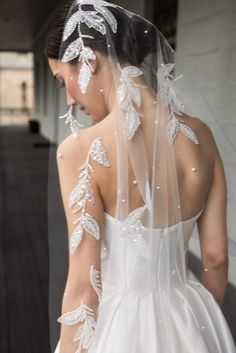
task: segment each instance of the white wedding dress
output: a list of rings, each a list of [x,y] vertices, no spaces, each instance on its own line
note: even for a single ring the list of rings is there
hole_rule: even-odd
[[[188,280],[186,287],[173,287],[173,294],[179,302],[178,306],[172,306],[169,301],[164,289],[161,291],[150,282],[150,289],[143,293],[142,285],[145,275],[141,268],[135,282],[129,292],[124,292],[122,285],[122,275],[124,268],[124,264],[120,262],[118,250],[117,257],[113,259],[113,279],[112,283],[107,282],[106,277],[109,248],[111,242],[115,242],[115,246],[122,251],[123,241],[122,237],[113,238],[117,228],[121,222],[105,212],[105,236],[103,240],[101,258],[102,288],[102,298],[99,305],[99,313],[94,338],[94,343],[87,352],[92,353],[167,353],[236,353],[235,346],[229,329],[220,308],[211,294],[203,285],[196,281]],[[176,240],[178,229],[182,226],[185,247],[186,251],[195,223],[201,212],[194,217],[181,223],[168,228],[168,236],[172,238],[170,252],[175,254],[177,244]],[[160,268],[165,264],[165,255],[161,251],[162,246],[167,230],[154,229],[154,234],[160,250],[157,255]],[[163,296],[161,300],[162,319],[160,320],[159,309],[159,295]],[[132,245],[130,251],[130,271],[132,271]],[[171,329],[168,337],[168,325],[171,319]],[[55,352],[59,353],[59,344]],[[162,342],[164,336],[167,342]]]

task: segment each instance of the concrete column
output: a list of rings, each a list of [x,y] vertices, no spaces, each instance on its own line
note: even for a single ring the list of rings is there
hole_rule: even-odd
[[[198,97],[194,107],[194,98],[192,104],[193,108],[193,112],[200,112],[199,118],[206,122],[212,129],[224,163],[226,173],[229,192],[228,205],[228,222],[229,236],[236,242],[236,220],[234,213],[236,205],[236,108],[236,21],[236,4],[235,0],[179,0],[177,42],[177,51],[176,64],[178,73],[189,71],[197,83],[202,94],[202,98]],[[230,262],[229,279],[232,284],[236,285],[236,278],[234,269],[236,268],[236,258],[230,255]],[[200,253],[197,243],[193,242],[191,245],[191,250],[198,254]],[[230,242],[230,253],[236,255],[236,245]],[[181,87],[188,99],[188,90],[184,83]],[[208,104],[204,104],[204,98],[207,100]]]

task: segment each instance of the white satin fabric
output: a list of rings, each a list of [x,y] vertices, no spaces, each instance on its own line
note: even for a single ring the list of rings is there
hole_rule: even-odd
[[[123,264],[119,262],[119,250],[113,264],[114,275],[112,283],[106,283],[107,262],[110,244],[115,241],[117,248],[122,250],[122,238],[111,239],[116,232],[116,227],[120,226],[120,221],[105,213],[105,235],[103,241],[101,253],[103,293],[99,307],[99,311],[93,346],[89,348],[88,353],[216,353],[235,353],[236,349],[230,332],[221,310],[211,293],[201,283],[188,279],[186,286],[173,286],[173,294],[177,299],[170,303],[169,298],[164,289],[157,288],[150,283],[150,287],[148,291],[142,292],[142,282],[145,275],[142,271],[142,264],[140,263],[139,271],[135,282],[130,291],[124,291],[122,287],[122,274]],[[179,227],[184,237],[185,252],[195,224],[201,212],[194,217],[168,228],[168,237],[172,237],[171,244],[175,246]],[[153,229],[157,239],[161,239],[160,229]],[[132,273],[132,256],[130,252],[130,269]],[[166,260],[159,252],[161,262]],[[156,261],[161,267],[165,264]],[[55,352],[59,353],[59,344]]]

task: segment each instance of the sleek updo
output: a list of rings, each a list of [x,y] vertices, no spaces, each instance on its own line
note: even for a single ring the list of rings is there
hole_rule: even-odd
[[[148,55],[156,51],[157,44],[156,41],[156,29],[153,25],[143,18],[137,15],[128,15],[122,8],[116,7],[109,7],[109,11],[113,14],[117,21],[118,25],[117,32],[113,33],[108,24],[106,24],[107,30],[116,55],[119,62],[127,62],[132,65],[136,66],[140,66]],[[73,1],[68,1],[58,12],[55,26],[49,34],[46,44],[46,56],[49,58],[55,58],[62,59],[66,49],[78,36],[77,28],[67,40],[62,43],[62,39],[65,22],[65,20],[68,16],[68,9]],[[104,35],[92,28],[88,28],[86,24],[81,23],[81,33],[91,36],[95,39],[87,38],[83,38],[84,44],[92,49],[101,53],[104,55],[108,55],[108,51],[106,35]],[[90,5],[83,5],[82,9],[86,11],[92,11],[95,9]],[[78,5],[76,5],[71,12],[70,16],[78,10]],[[72,63],[78,61],[79,58],[71,60]],[[113,52],[111,49],[111,56]]]

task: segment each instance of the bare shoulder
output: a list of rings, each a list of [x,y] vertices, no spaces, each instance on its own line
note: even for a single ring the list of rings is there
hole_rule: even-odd
[[[79,131],[78,135],[75,137],[71,135],[61,142],[57,150],[57,161],[59,166],[62,165],[62,159],[63,161],[63,165],[67,166],[69,162],[72,165],[76,164],[77,166],[83,164],[85,161],[89,152],[90,147],[94,141],[98,138],[102,138],[103,144],[106,148],[109,144],[110,134],[108,133],[109,129],[109,122],[102,121],[97,124]]]
[[[203,151],[205,150],[209,155],[210,153],[212,157],[218,155],[218,151],[213,134],[209,126],[204,122],[200,119],[196,117],[192,117],[187,115],[183,115],[184,124],[185,122],[196,134],[198,138],[199,142],[200,149]]]

